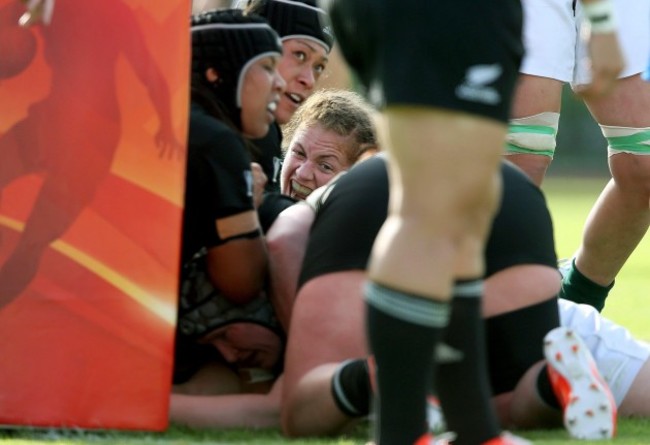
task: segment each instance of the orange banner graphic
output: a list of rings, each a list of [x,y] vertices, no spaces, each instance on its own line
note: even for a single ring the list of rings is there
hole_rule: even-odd
[[[172,365],[178,279],[189,87],[189,1],[99,0],[42,0],[27,2],[36,8],[31,17],[24,16],[27,6],[20,0],[0,0],[0,425],[146,430],[160,431],[166,428]],[[30,19],[27,28],[18,24],[21,17]]]

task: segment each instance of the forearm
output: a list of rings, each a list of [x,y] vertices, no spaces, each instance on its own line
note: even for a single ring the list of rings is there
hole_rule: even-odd
[[[172,394],[170,401],[170,422],[195,428],[277,428],[280,424],[280,400],[278,391],[273,390],[268,394],[245,394],[214,396],[201,396]]]
[[[208,273],[212,283],[221,293],[225,297],[236,304],[245,304],[257,297],[264,288],[268,271],[268,256],[264,238],[260,236],[252,239],[236,239],[208,250],[207,259]]]

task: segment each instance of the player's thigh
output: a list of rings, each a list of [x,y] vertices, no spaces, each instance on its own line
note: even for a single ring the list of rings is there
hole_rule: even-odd
[[[647,403],[650,398],[650,360],[646,359],[636,375],[633,382],[619,407],[619,414],[626,416],[641,416],[645,417],[650,416],[650,404]]]
[[[385,112],[390,138],[390,156],[393,161],[390,165],[393,176],[399,176],[399,190],[390,190],[400,193],[400,210],[409,214],[417,214],[427,219],[441,222],[447,216],[453,219],[454,215],[481,204],[487,197],[496,192],[498,166],[506,134],[506,125],[502,122],[470,114],[434,108],[388,107]],[[390,187],[397,187],[398,181],[393,181]],[[431,213],[426,215],[427,209],[431,209]]]
[[[605,97],[590,100],[586,102],[590,111],[599,124],[604,125],[634,128],[643,128],[650,127],[650,83],[643,81],[638,74],[627,78],[619,79],[615,88],[610,94]]]
[[[522,118],[532,116],[546,112],[560,113],[562,92],[564,83],[556,79],[534,75],[525,74],[521,74],[517,82],[513,98],[511,112],[511,118]]]
[[[485,289],[485,296],[483,306],[483,313],[485,317],[490,317],[513,311],[545,301],[559,293],[560,283],[557,271],[545,265],[533,264],[521,264],[503,270],[491,276],[486,280]]]
[[[326,274],[312,279],[305,283],[299,291],[294,306],[286,353],[284,376],[285,393],[295,386],[303,375],[318,365],[367,355],[363,316],[364,310],[362,295],[365,271],[353,270]]]

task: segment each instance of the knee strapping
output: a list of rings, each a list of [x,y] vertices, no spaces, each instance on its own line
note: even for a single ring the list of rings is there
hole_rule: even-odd
[[[650,155],[650,128],[634,128],[610,126],[600,125],[603,134],[608,142],[608,157],[620,153],[624,153],[640,155]]]
[[[531,116],[510,120],[506,143],[506,155],[519,154],[532,154],[553,157],[556,145],[556,136],[560,117],[559,113],[551,112],[545,112]]]

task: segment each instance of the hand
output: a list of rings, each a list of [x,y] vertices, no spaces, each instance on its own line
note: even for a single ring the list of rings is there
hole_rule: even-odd
[[[254,207],[257,209],[261,204],[263,200],[264,190],[268,179],[262,168],[260,164],[253,162],[251,164],[251,170],[253,178],[253,197]]]
[[[161,127],[155,135],[155,143],[159,150],[159,157],[170,159],[175,158],[180,160],[184,158],[185,152],[185,146],[178,141],[169,127]]]
[[[587,99],[592,99],[604,96],[611,92],[614,88],[619,75],[623,69],[625,64],[618,42],[617,34],[613,32],[611,33],[592,33],[589,42],[589,48],[592,78],[591,82],[576,89],[576,93]]]

